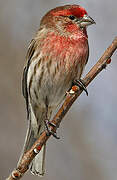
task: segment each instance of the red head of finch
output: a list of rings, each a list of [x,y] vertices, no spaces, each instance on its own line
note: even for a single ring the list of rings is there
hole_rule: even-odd
[[[39,29],[34,39],[32,40],[28,49],[27,58],[27,64],[24,69],[23,78],[23,94],[26,100],[27,109],[29,122],[28,132],[26,138],[24,148],[25,153],[33,144],[40,135],[45,128],[45,122],[51,118],[51,114],[55,111],[57,106],[59,105],[64,98],[66,93],[71,87],[72,83],[75,79],[80,79],[84,68],[87,62],[89,53],[88,41],[88,37],[86,28],[90,25],[95,23],[93,19],[88,15],[85,9],[78,5],[65,5],[51,10],[42,18]],[[30,166],[32,173],[39,175],[43,175],[45,171],[45,145],[41,151],[34,159]]]

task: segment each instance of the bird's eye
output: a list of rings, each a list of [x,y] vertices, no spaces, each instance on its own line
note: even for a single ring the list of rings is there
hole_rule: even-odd
[[[74,20],[75,18],[75,16],[71,15],[70,14],[69,19]]]

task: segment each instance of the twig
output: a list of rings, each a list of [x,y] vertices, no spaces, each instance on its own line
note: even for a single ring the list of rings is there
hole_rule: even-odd
[[[5,180],[19,180],[24,174],[28,169],[30,162],[33,160],[37,153],[39,153],[42,147],[46,142],[50,136],[47,136],[45,131],[44,131],[37,141],[34,144],[29,151],[26,152],[20,162],[17,168],[14,170],[12,172],[8,178]],[[117,36],[113,41],[111,45],[107,48],[103,55],[93,67],[83,79],[85,86],[88,86],[89,83],[111,62],[111,57],[116,49],[117,49]],[[63,104],[53,119],[52,122],[58,127],[63,118],[70,108],[79,95],[81,94],[83,90],[76,86],[73,86],[72,89],[67,95],[65,100]],[[51,127],[52,132],[56,132],[56,128],[55,127]]]

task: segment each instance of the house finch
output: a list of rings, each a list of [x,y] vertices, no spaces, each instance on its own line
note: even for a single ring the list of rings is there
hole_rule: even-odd
[[[28,129],[26,137],[25,142],[23,153],[27,151],[33,144],[44,130],[47,129],[47,134],[51,133],[57,138],[56,134],[52,133],[49,128],[51,124],[49,121],[53,113],[65,97],[66,92],[71,88],[72,84],[76,79],[79,80],[86,64],[88,60],[89,51],[88,42],[88,38],[86,28],[90,25],[96,23],[87,13],[85,9],[78,5],[64,5],[51,10],[42,18],[39,29],[34,39],[32,40],[28,49],[27,58],[27,64],[24,69],[23,78],[23,94],[25,98],[27,107],[28,121]],[[35,157],[30,166],[32,173],[38,175],[44,175],[45,169],[45,144],[40,153]],[[81,86],[83,84],[79,81]]]

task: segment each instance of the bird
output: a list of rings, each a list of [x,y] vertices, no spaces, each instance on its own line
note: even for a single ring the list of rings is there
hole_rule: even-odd
[[[87,27],[90,25],[95,24],[95,21],[90,17],[85,9],[79,5],[74,4],[72,5],[66,5],[57,7],[51,10],[44,15],[41,20],[39,29],[29,45],[26,58],[26,64],[24,68],[22,82],[22,88],[24,99],[25,97],[27,111],[28,127],[24,145],[23,152],[20,158],[22,157],[25,152],[29,150],[34,143],[40,136],[45,129],[48,135],[52,134],[54,137],[58,138],[56,134],[51,132],[49,126],[55,126],[50,121],[54,112],[55,112],[57,108],[65,98],[67,91],[72,87],[73,83],[77,83],[81,87],[87,92],[81,80],[81,76],[86,65],[88,61],[89,53],[88,37],[87,32]],[[46,143],[42,148],[39,154],[37,154],[33,160],[30,165],[30,169],[33,174],[43,176],[45,173],[45,163]]]

